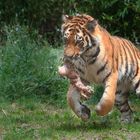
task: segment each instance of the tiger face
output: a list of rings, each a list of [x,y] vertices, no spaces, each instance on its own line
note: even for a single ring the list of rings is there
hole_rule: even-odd
[[[99,42],[96,36],[93,34],[97,25],[97,21],[93,18],[87,15],[82,15],[72,16],[64,15],[63,17],[62,32],[64,43],[65,48],[64,49],[64,55],[65,57],[76,58],[82,55],[88,51],[89,49],[93,48],[97,48],[99,46]]]

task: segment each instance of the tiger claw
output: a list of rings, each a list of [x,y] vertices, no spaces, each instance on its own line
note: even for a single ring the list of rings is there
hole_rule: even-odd
[[[90,97],[85,94],[86,93],[81,92],[81,99],[86,100],[88,100]]]

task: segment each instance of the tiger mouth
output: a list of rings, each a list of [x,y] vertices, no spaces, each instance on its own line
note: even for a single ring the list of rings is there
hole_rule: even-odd
[[[75,56],[67,56],[65,55],[63,59],[63,62],[66,64],[70,64],[68,65],[73,66],[74,65],[74,61],[78,59],[79,56],[80,58],[80,55],[78,56],[79,55]]]

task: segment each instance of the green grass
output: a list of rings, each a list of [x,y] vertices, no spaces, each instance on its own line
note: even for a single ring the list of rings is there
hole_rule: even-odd
[[[60,139],[69,140],[73,140],[77,139],[82,140],[89,140],[93,139],[106,140],[129,140],[127,139],[135,140],[139,140],[140,130],[140,118],[139,120],[140,112],[139,108],[140,104],[135,98],[135,106],[133,103],[133,107],[138,112],[135,112],[135,118],[134,123],[128,124],[121,124],[119,121],[119,113],[115,108],[111,114],[103,118],[96,115],[94,111],[94,105],[89,105],[93,113],[89,121],[87,122],[83,122],[78,118],[72,112],[67,105],[62,106],[61,109],[58,105],[53,106],[47,103],[43,102],[39,99],[35,97],[30,98],[23,98],[9,103],[6,99],[1,99],[0,106],[0,137],[6,140],[32,140],[36,139],[47,140],[45,139],[52,140],[62,140]]]

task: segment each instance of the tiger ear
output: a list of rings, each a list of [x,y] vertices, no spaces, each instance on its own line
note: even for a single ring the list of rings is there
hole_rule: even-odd
[[[62,15],[62,22],[64,22],[64,23],[73,18],[71,17],[73,16],[66,15]]]
[[[91,32],[93,32],[95,28],[98,23],[97,20],[93,19],[95,20],[89,21],[86,25],[86,29]]]

